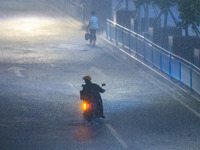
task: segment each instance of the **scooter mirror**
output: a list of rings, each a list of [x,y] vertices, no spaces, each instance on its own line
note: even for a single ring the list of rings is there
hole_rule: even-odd
[[[104,83],[102,83],[102,86],[106,86],[106,84]]]

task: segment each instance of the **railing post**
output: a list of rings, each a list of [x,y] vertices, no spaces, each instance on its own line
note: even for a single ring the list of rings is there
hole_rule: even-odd
[[[181,86],[182,82],[181,79],[182,81],[181,77],[182,79],[181,72],[181,59],[179,57],[179,83]]]
[[[115,25],[115,34],[116,46],[118,46],[118,38],[117,31],[117,27]]]
[[[160,49],[160,69],[162,72],[162,51]]]
[[[192,63],[190,63],[190,87],[192,91]]]
[[[124,50],[124,33],[122,28],[122,47]]]
[[[128,33],[128,44],[129,50],[131,53],[130,42],[130,30]]]
[[[106,38],[108,41],[108,22],[106,22]]]
[[[154,69],[154,61],[153,57],[154,57],[153,49],[153,45],[151,45],[152,55],[152,66]]]
[[[138,48],[137,37],[134,38],[136,38],[135,42],[136,40],[136,51],[135,49],[136,53],[136,56],[138,56]],[[136,36],[137,36],[137,35],[136,34]]]
[[[170,52],[169,59],[169,78],[172,79],[171,72],[171,54]]]
[[[85,8],[83,4],[82,9],[82,16],[83,24],[85,25],[86,24],[85,21]]]
[[[146,53],[145,44],[145,37],[143,40],[143,47],[144,57],[144,61],[146,61],[146,56],[145,51]]]
[[[110,31],[110,41],[112,41],[111,32],[111,25],[109,25]]]

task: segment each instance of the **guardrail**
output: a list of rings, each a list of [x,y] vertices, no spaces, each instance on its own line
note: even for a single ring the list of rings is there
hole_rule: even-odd
[[[65,0],[65,8],[67,13],[77,20],[83,23],[85,22],[84,13],[84,9],[83,5],[80,5],[76,3],[71,0],[67,0],[66,2]]]
[[[168,75],[170,79],[176,79],[181,84],[183,84],[189,87],[190,89],[195,91],[200,94],[200,69],[191,63],[184,59],[176,55],[157,45],[146,38],[122,26],[121,26],[110,20],[107,20],[106,27],[106,38],[112,42],[116,44],[116,45],[132,55],[135,55],[136,57],[152,67],[152,68],[157,69],[162,72],[163,72]]]
[[[80,3],[82,4],[72,1],[74,0],[46,0],[46,2],[51,3],[49,4],[53,5],[59,9],[63,12],[68,14],[69,15],[73,18],[80,22],[85,26],[88,24],[89,18],[85,18],[86,14],[85,11],[86,7],[85,9],[85,3]],[[101,24],[99,24],[99,29],[97,31],[98,34],[103,34],[101,33],[105,32],[105,22],[106,22],[106,21]]]
[[[146,38],[122,26],[121,26],[110,20],[106,20],[106,38],[112,42],[115,42],[117,46],[121,47],[122,48],[132,55],[135,55],[138,59],[143,60],[146,64],[151,65],[154,69],[156,68],[162,72],[163,72],[168,75],[170,79],[174,78],[175,79],[181,84],[183,84],[189,87],[190,89],[195,91],[200,94],[200,69],[191,63],[184,59],[176,55],[157,45]],[[52,1],[54,2],[56,6],[60,7],[63,11],[65,11],[70,15],[79,21],[83,23],[85,23],[83,12],[84,12],[84,6],[78,5],[80,4],[75,3],[71,0],[63,0],[59,2]],[[50,1],[52,0],[48,0],[46,1]]]
[[[84,17],[84,6],[80,4],[76,3],[72,0],[46,0],[46,2],[56,7],[62,11],[62,12],[66,13],[72,17],[80,22],[84,23],[85,22]]]

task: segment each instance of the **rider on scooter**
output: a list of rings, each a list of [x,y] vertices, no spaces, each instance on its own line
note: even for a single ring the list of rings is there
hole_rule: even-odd
[[[106,91],[97,84],[91,82],[91,76],[89,75],[86,76],[84,76],[83,79],[85,82],[85,83],[86,84],[82,85],[83,89],[82,91],[86,91],[91,94],[91,99],[89,101],[98,103],[97,104],[97,108],[99,113],[98,117],[105,118],[104,114],[103,113],[103,104],[102,99],[100,93],[102,93]]]

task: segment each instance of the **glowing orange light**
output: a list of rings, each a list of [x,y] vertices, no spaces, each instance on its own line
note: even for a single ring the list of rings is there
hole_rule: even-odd
[[[87,104],[85,103],[83,103],[83,110],[86,110],[87,106],[86,108]]]
[[[83,102],[82,106],[83,110],[86,110],[90,108],[90,104],[89,104],[85,102]]]

